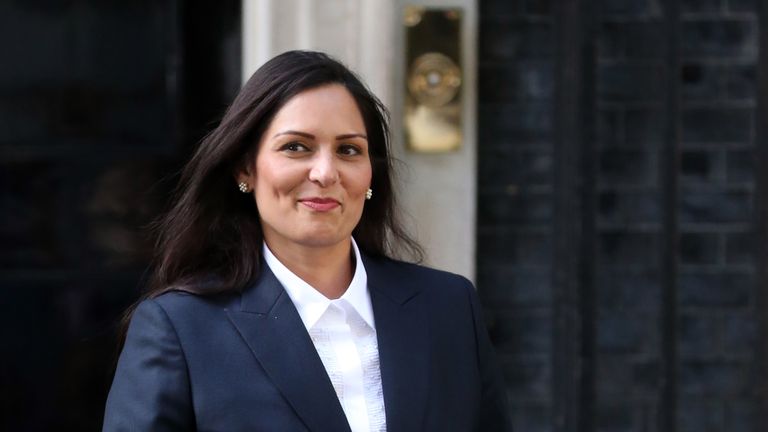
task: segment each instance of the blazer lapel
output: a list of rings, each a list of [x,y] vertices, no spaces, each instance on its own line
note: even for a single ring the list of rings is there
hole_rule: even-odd
[[[241,311],[228,311],[228,316],[250,348],[258,361],[271,379],[310,430],[315,431],[351,431],[329,378],[299,315],[289,297],[266,264],[262,263],[260,278],[242,293]]]
[[[419,294],[419,289],[415,282],[396,277],[386,263],[366,258],[364,262],[367,274],[377,334],[387,427],[390,431],[421,431],[427,396],[430,358],[428,347],[428,329],[424,297]]]

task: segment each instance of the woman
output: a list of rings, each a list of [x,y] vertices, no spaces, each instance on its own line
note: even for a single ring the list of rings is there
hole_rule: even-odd
[[[180,431],[434,431],[507,430],[509,422],[503,386],[471,284],[463,277],[389,259],[395,248],[406,248],[418,255],[418,246],[403,232],[395,216],[386,115],[382,105],[347,68],[322,53],[294,51],[277,56],[258,70],[245,85],[217,128],[206,137],[183,172],[176,203],[160,224],[157,261],[151,291],[133,312],[106,407],[104,431]]]

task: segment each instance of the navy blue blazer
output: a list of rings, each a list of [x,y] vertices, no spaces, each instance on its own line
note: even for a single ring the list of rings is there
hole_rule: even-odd
[[[350,431],[349,426],[329,378],[291,299],[265,264],[259,277],[250,287],[240,292],[206,297],[174,291],[140,303],[132,318],[106,405],[103,431]],[[510,431],[505,387],[483,322],[477,297],[469,280],[456,275],[396,261],[363,257],[376,325],[387,427],[389,432],[426,431]]]

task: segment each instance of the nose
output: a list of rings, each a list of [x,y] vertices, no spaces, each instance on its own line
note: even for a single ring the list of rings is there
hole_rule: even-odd
[[[309,172],[309,180],[316,183],[322,187],[326,187],[332,185],[338,181],[339,175],[334,155],[329,151],[319,151],[312,160],[312,165]]]

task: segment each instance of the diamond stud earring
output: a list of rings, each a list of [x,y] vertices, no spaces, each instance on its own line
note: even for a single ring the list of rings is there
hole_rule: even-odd
[[[248,184],[244,182],[240,182],[239,184],[238,182],[238,189],[243,193],[247,193],[249,192],[249,188]]]
[[[369,188],[366,192],[365,196],[366,198],[366,200],[370,200],[372,197],[373,193],[372,189]]]

